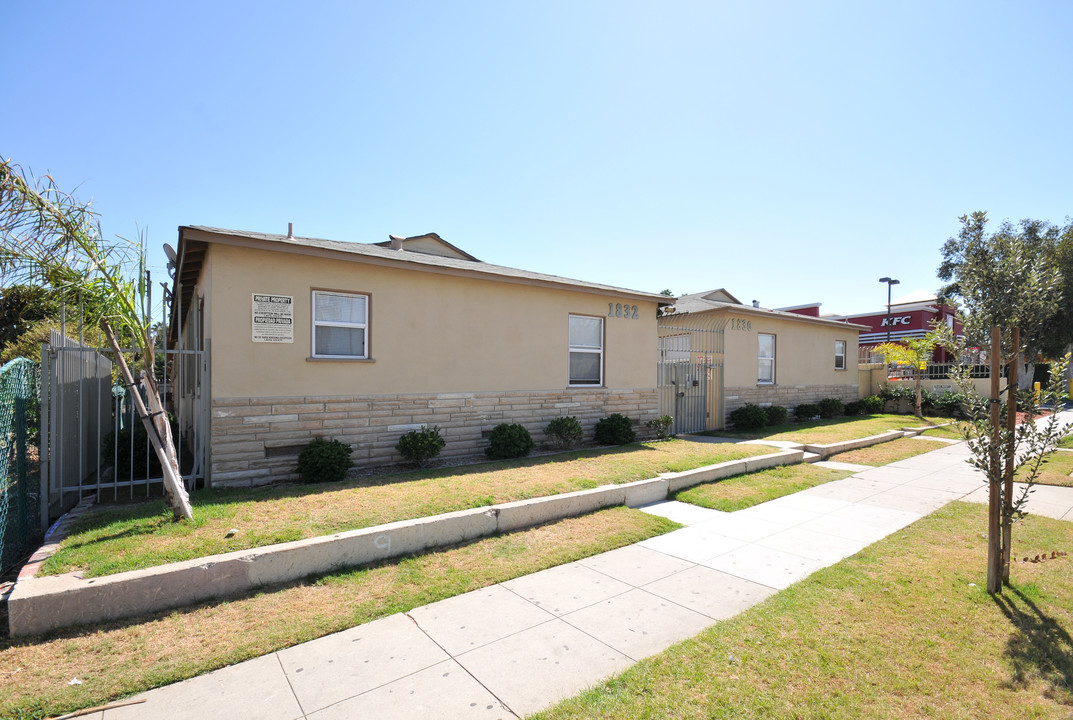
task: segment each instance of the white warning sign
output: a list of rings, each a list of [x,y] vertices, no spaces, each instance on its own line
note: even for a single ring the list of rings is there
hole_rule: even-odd
[[[294,317],[293,308],[293,296],[254,293],[252,297],[252,342],[277,343],[293,343],[294,339],[293,326]]]

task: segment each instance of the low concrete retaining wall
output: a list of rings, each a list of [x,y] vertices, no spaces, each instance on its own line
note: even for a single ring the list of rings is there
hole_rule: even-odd
[[[665,473],[660,476],[668,481],[668,494],[704,483],[775,466],[797,464],[803,461],[804,452],[800,450],[787,450],[779,452],[724,462],[678,473]]]
[[[292,542],[239,551],[84,580],[76,574],[20,578],[7,600],[11,637],[33,635],[64,627],[120,619],[189,605],[206,600],[240,595],[260,587],[294,581],[312,575],[327,573],[524,528],[617,505],[636,507],[665,500],[670,493],[687,487],[764,468],[802,462],[803,451],[791,450],[726,462],[651,479],[403,521]]]
[[[804,451],[818,454],[822,460],[835,454],[894,440],[906,435],[904,431],[892,430],[869,437],[827,444],[804,445]]]
[[[437,547],[444,547],[502,532],[508,532],[617,505],[636,507],[666,499],[669,483],[664,477],[456,512],[224,554],[85,580],[76,574],[21,578],[7,599],[11,637],[33,635],[64,627],[125,618],[197,603],[206,600],[239,595],[261,587],[368,564]]]

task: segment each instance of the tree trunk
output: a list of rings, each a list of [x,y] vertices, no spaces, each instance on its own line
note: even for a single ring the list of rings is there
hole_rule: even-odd
[[[1017,365],[1021,371],[1019,381],[1016,386],[1020,390],[1030,392],[1033,388],[1035,362],[1024,362]]]
[[[116,337],[107,319],[102,319],[101,327],[114,351],[126,387],[137,412],[147,432],[148,438],[156,453],[162,469],[164,483],[165,495],[176,519],[181,518],[192,519],[192,510],[188,495],[178,472],[177,462],[174,462],[175,452],[166,417],[154,409],[152,417],[144,404]],[[153,392],[147,392],[151,404],[155,407],[159,407],[159,398],[155,391],[155,382],[152,382]],[[162,422],[168,432],[162,434],[158,430],[156,422]]]
[[[915,415],[919,418],[923,419],[922,408],[922,389],[921,385],[922,381],[921,376],[921,370],[917,366],[915,374]]]
[[[991,391],[990,414],[991,433],[988,456],[988,479],[989,495],[988,520],[987,592],[995,595],[1001,591],[1002,580],[1001,563],[1002,559],[1001,544],[1002,472],[1000,465],[999,445],[1000,441],[1000,383],[1001,331],[997,326],[992,329],[990,367]]]
[[[1011,439],[1006,448],[1003,478],[1002,546],[1002,583],[1009,585],[1012,533],[1013,495],[1014,488],[1013,482],[1016,444],[1013,440],[1016,429],[1016,420],[1018,401],[1018,374],[1020,355],[1020,338],[1019,327],[1012,327],[1010,334],[1010,341],[1012,353],[1009,363],[1009,373],[1007,393],[1008,413],[1007,411],[1006,427]]]

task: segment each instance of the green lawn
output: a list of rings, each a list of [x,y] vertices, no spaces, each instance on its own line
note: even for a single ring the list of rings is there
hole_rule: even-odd
[[[1073,471],[1073,452],[1063,452],[1059,451],[1047,457],[1041,468],[1041,474],[1037,481],[1041,484],[1065,486],[1073,487],[1073,477],[1069,477]],[[1023,467],[1020,474],[1026,472]]]
[[[952,424],[944,427],[928,430],[922,433],[922,435],[958,440],[962,440],[963,438],[956,424]]]
[[[865,718],[869,720],[1011,718],[1070,718],[1073,696],[1073,555],[1037,564],[1015,563],[1011,570],[1013,586],[994,599],[985,592],[986,518],[984,506],[955,502],[899,532],[777,594],[757,606],[639,664],[591,690],[535,716],[541,720],[674,718],[678,719]],[[1014,528],[1014,557],[1073,547],[1073,524],[1036,517]]]
[[[42,568],[46,575],[79,569],[87,576],[98,576],[232,551],[301,539],[401,520],[655,477],[662,472],[675,472],[768,452],[771,448],[702,442],[681,439],[559,454],[535,458],[397,474],[333,484],[274,486],[249,490],[212,490],[193,493],[193,521],[175,522],[162,500],[103,507],[81,519],[58,551]]]
[[[208,603],[137,619],[68,630],[29,640],[0,639],[0,718],[45,718],[93,706],[259,656],[382,617],[656,536],[680,526],[664,518],[620,507],[523,531],[484,539],[463,546],[382,563],[376,566],[331,575],[235,599]],[[73,676],[82,680],[81,686],[68,684]]]
[[[946,447],[946,443],[904,437],[892,441],[837,454],[828,459],[835,461],[874,466],[881,466]]]
[[[926,417],[922,420],[912,415],[884,414],[866,416],[834,418],[803,423],[789,423],[767,427],[754,432],[712,431],[706,434],[731,438],[791,441],[806,444],[823,444],[872,436],[886,431],[946,422],[946,419]]]
[[[808,464],[798,464],[771,468],[696,486],[676,493],[673,499],[729,513],[743,509],[828,482],[848,477],[852,472],[828,469]]]
[[[1073,433],[1067,435],[1060,441],[1059,446],[1060,447],[1069,449],[1073,449]]]

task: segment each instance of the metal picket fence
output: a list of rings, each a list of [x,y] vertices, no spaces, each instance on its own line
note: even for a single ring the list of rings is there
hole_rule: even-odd
[[[36,455],[36,438],[39,426],[39,401],[40,369],[37,363],[25,358],[18,358],[0,368],[0,576],[19,562],[40,538],[42,531],[38,509],[39,495],[39,464]]]

